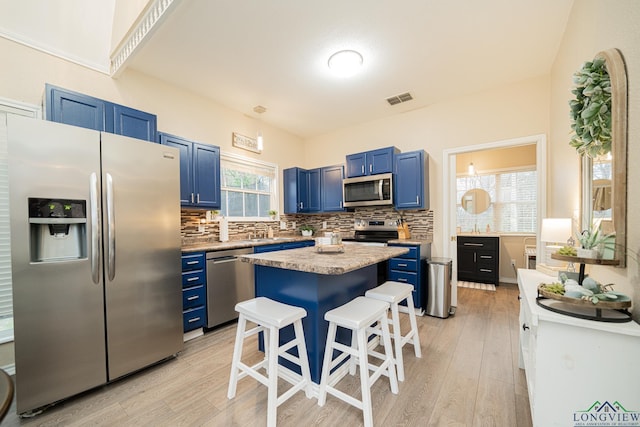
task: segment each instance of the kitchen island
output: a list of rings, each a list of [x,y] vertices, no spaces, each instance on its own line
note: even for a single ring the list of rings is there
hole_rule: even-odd
[[[319,385],[328,326],[328,322],[323,319],[327,311],[349,302],[355,297],[364,295],[367,290],[377,286],[377,264],[408,252],[407,247],[347,245],[342,253],[318,253],[316,247],[312,247],[240,256],[241,261],[256,264],[255,285],[256,296],[263,296],[283,303],[301,307],[307,311],[307,316],[303,320],[303,325],[312,381]],[[346,345],[350,345],[350,332],[339,328],[337,339]],[[281,342],[287,341],[293,338],[293,328],[289,327],[281,330]]]

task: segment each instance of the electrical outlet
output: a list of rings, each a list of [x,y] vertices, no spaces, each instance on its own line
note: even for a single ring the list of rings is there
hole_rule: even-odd
[[[280,230],[286,230],[286,221],[280,221]]]
[[[514,267],[516,267],[516,261],[515,259],[511,259],[511,265]]]

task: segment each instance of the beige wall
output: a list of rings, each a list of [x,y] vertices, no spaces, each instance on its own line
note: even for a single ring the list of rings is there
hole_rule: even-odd
[[[536,78],[503,86],[494,90],[454,99],[425,108],[341,130],[306,141],[306,166],[311,167],[344,162],[344,154],[393,145],[404,151],[423,149],[430,154],[430,182],[431,208],[434,212],[434,241],[432,252],[434,256],[442,256],[442,225],[443,219],[442,196],[442,164],[443,150],[447,149],[540,134],[549,134],[549,79],[545,76]]]
[[[456,174],[467,174],[469,164],[473,162],[476,172],[481,173],[484,171],[490,171],[514,168],[531,167],[536,168],[536,144],[527,145],[508,148],[485,150],[467,153],[458,154],[456,157]]]
[[[0,97],[33,104],[42,104],[45,82],[72,90],[153,113],[157,115],[159,130],[202,142],[220,146],[223,152],[233,153],[277,164],[282,168],[298,165],[304,160],[304,148],[300,138],[224,107],[194,93],[181,90],[145,75],[134,71],[126,71],[117,79],[61,59],[54,57],[0,37],[0,57],[12,59],[3,62],[0,78]],[[265,144],[264,152],[260,155],[231,146],[232,132],[254,137],[259,129],[263,133]],[[282,195],[280,201],[282,212]]]
[[[590,270],[593,278],[604,283],[615,283],[618,291],[633,295],[635,308],[640,304],[640,285],[638,255],[640,248],[640,222],[634,213],[640,211],[640,186],[636,185],[640,180],[640,129],[640,100],[638,96],[640,79],[640,32],[637,27],[640,20],[640,4],[635,0],[582,0],[575,1],[559,51],[551,71],[551,102],[550,107],[551,129],[549,141],[548,187],[549,191],[548,214],[553,217],[574,217],[578,209],[579,177],[579,159],[574,150],[568,146],[570,128],[567,102],[570,98],[571,76],[585,61],[590,60],[599,52],[611,48],[617,48],[621,51],[626,63],[628,83],[628,150],[627,245],[633,253],[627,261],[628,267],[624,269],[609,267],[595,267]],[[640,310],[635,310],[634,319],[640,322]]]

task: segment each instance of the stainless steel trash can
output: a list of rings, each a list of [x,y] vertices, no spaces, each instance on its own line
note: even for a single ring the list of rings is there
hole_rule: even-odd
[[[446,318],[450,315],[451,301],[451,286],[452,264],[452,259],[448,258],[432,258],[427,260],[428,266],[428,284],[427,295],[426,314],[435,317]]]

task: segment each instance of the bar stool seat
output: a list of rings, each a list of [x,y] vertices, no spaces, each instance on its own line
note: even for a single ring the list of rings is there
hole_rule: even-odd
[[[323,407],[328,393],[363,411],[364,427],[373,427],[373,420],[370,388],[381,375],[388,376],[392,393],[397,394],[398,388],[387,318],[388,314],[389,304],[385,302],[363,297],[359,297],[341,306],[326,312],[325,317],[329,324],[319,391],[318,404]],[[335,388],[336,383],[340,380],[340,375],[344,375],[337,370],[331,375],[331,370],[349,358],[349,373],[354,376],[357,364],[360,369],[361,401]],[[378,329],[384,345],[384,354],[368,349],[368,336]],[[338,326],[352,330],[351,348],[336,341],[336,332]],[[379,366],[369,363],[368,356],[372,356],[383,361]],[[333,356],[334,350],[338,350],[340,353],[334,360]],[[369,370],[373,371],[370,377]],[[375,323],[375,327],[369,326]]]
[[[248,375],[268,387],[267,426],[275,427],[277,418],[277,407],[287,400],[297,392],[304,389],[307,398],[311,398],[311,379],[307,353],[301,319],[307,316],[305,309],[285,304],[263,297],[259,297],[236,304],[235,309],[239,314],[228,392],[228,399],[235,397],[238,380]],[[262,361],[252,366],[242,363],[242,352],[244,339],[263,331],[265,356]],[[279,341],[279,332],[283,327],[293,324],[295,335],[294,339],[280,346]],[[285,367],[278,364],[279,356],[301,367],[301,376]],[[290,383],[292,387],[278,397],[277,392],[279,376]],[[258,325],[254,329],[246,330],[248,320]],[[297,346],[298,357],[287,351]],[[259,372],[259,369],[266,369],[266,376]],[[300,378],[294,382],[292,378]]]
[[[377,287],[369,290],[365,294],[366,298],[371,298],[389,303],[391,310],[391,318],[389,321],[393,326],[392,338],[394,342],[398,381],[404,381],[405,376],[404,372],[403,355],[402,350],[403,346],[409,342],[413,344],[416,357],[421,358],[421,350],[412,293],[414,288],[412,285],[393,281],[388,281]],[[409,317],[411,329],[404,337],[400,327],[399,308],[399,303],[406,300],[407,304],[407,310]]]

